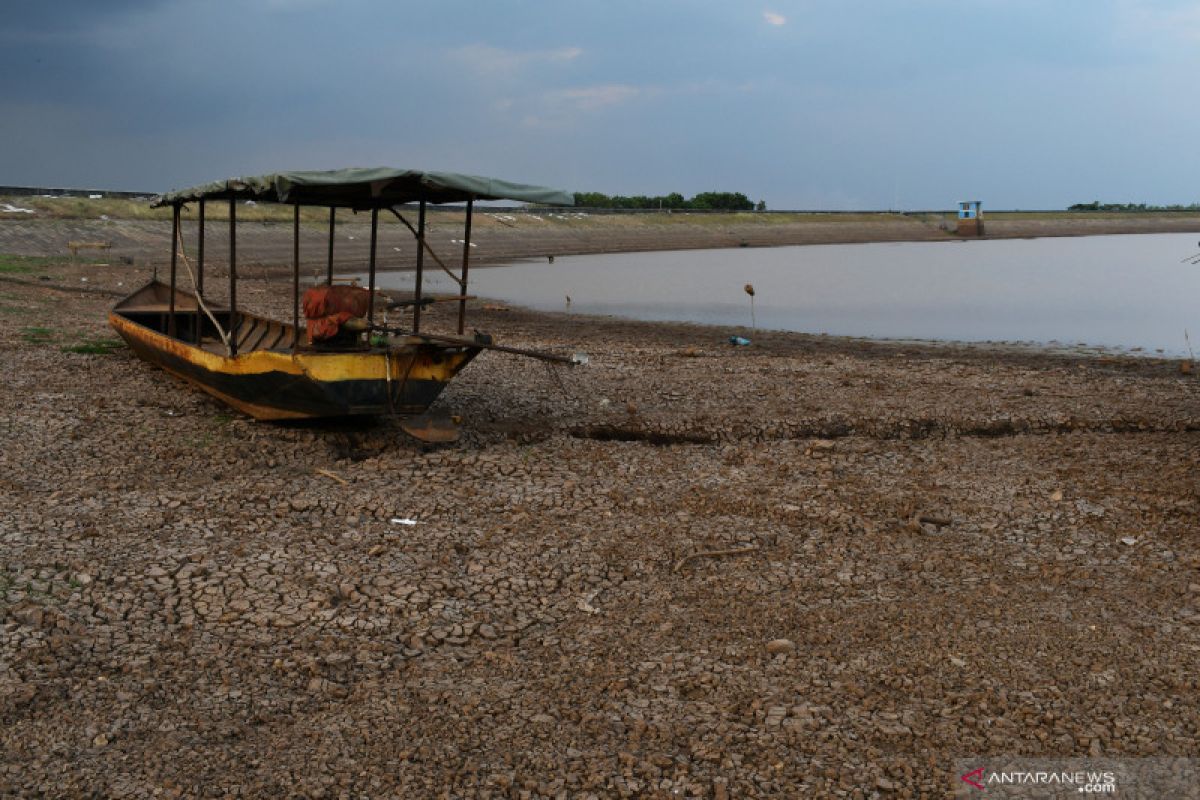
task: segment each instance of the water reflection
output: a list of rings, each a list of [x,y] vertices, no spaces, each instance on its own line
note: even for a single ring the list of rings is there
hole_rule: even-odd
[[[895,243],[569,256],[472,270],[470,293],[543,310],[616,315],[640,319],[692,321],[730,327],[751,325],[751,305],[743,286],[753,285],[757,327],[878,338],[1058,343],[1187,355],[1184,330],[1200,334],[1200,266],[1181,262],[1198,248],[1195,233],[934,243]],[[426,271],[426,290],[455,295],[456,285],[440,272]],[[411,273],[381,274],[381,286],[412,287]]]

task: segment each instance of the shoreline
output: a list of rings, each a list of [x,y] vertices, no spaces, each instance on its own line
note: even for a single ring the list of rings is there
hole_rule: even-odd
[[[787,342],[794,347],[824,347],[835,352],[877,353],[882,356],[911,356],[925,358],[972,358],[995,359],[1024,363],[1091,362],[1098,365],[1110,365],[1147,374],[1178,374],[1182,364],[1195,364],[1193,359],[1181,356],[1098,345],[1052,342],[872,337],[729,325],[681,320],[652,320],[609,314],[544,310],[485,296],[475,296],[468,307],[468,320],[482,309],[532,319],[544,319],[550,326],[606,325],[637,329],[643,333],[670,331],[675,336],[690,336],[709,345],[720,344],[732,334],[751,339],[753,350],[769,342],[775,347]],[[119,299],[134,289],[135,281],[118,286],[111,271],[98,273],[87,266],[89,283],[84,285],[50,282],[28,277],[0,274],[0,283],[76,295],[96,295]],[[271,294],[271,287],[283,286],[279,275],[269,274],[258,278],[243,278],[248,283],[258,283],[256,295]],[[249,305],[261,311],[265,307],[253,297],[247,298]],[[503,264],[487,264],[480,268],[503,268]],[[359,277],[351,273],[334,273],[338,277]],[[384,288],[380,293],[395,292]]]
[[[692,331],[709,342],[723,341],[733,334],[751,339],[756,345],[762,341],[792,340],[808,345],[824,343],[842,351],[877,347],[891,353],[908,353],[929,357],[945,354],[956,357],[1012,357],[1020,361],[1090,360],[1098,364],[1122,364],[1176,372],[1196,365],[1193,359],[1181,353],[1160,353],[1150,350],[1091,344],[1048,341],[935,339],[867,336],[811,332],[683,320],[658,320],[607,314],[537,308],[483,295],[474,295],[467,315],[477,314],[480,308],[497,308],[535,318],[543,317],[570,326],[581,324],[621,325],[646,330]],[[67,282],[58,282],[48,275],[0,273],[0,286],[7,284],[64,293],[100,295],[119,299],[150,279],[150,269],[138,266],[63,262],[44,271],[70,274]],[[244,270],[240,281],[257,288],[256,295],[269,293],[291,274],[285,268]],[[209,286],[206,297],[223,297],[224,285]],[[335,277],[360,279],[363,272],[335,272]],[[472,265],[480,269],[505,268],[503,263]],[[379,272],[408,272],[410,267],[392,267]],[[397,289],[382,288],[380,293],[396,295]],[[68,282],[79,278],[79,285]],[[253,295],[247,300],[253,306]]]
[[[592,327],[624,330],[631,336],[659,339],[666,337],[724,347],[729,335],[743,336],[754,343],[746,350],[772,352],[795,349],[817,349],[882,358],[908,357],[942,359],[992,360],[1031,365],[1089,364],[1147,375],[1176,375],[1196,363],[1187,356],[1088,344],[1053,342],[870,337],[847,334],[820,333],[681,320],[652,320],[618,315],[535,308],[506,300],[478,295],[468,304],[468,320],[482,316],[500,322],[514,318],[539,321],[534,327],[573,329]],[[0,284],[63,293],[119,299],[150,279],[152,268],[136,265],[63,261],[44,270],[52,275],[24,274],[0,274]],[[252,288],[240,295],[245,306],[270,315],[277,302],[267,299],[276,293],[291,270],[256,267],[245,271],[239,262],[240,283]],[[223,298],[224,284],[218,282],[209,285],[206,297]],[[472,264],[472,268],[488,269],[503,268],[504,263]],[[411,268],[394,266],[380,272],[404,272]],[[340,277],[359,277],[359,272],[334,272]],[[224,277],[218,263],[217,275]],[[242,234],[239,230],[239,256]]]

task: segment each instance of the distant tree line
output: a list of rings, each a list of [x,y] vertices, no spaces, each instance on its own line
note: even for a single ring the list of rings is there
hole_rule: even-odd
[[[576,192],[574,195],[576,207],[635,209],[708,210],[726,210],[737,211],[766,210],[766,202],[760,201],[756,204],[741,192],[702,192],[689,199],[685,199],[679,192],[663,196],[611,196],[597,192]]]
[[[1068,211],[1098,211],[1131,212],[1187,211],[1200,211],[1200,204],[1195,203],[1188,205],[1154,205],[1126,203],[1102,203],[1098,200],[1090,203],[1080,203],[1069,206]]]

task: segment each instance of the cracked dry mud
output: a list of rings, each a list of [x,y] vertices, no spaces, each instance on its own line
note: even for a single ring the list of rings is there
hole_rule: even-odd
[[[923,797],[949,794],[955,757],[972,754],[1153,756],[1197,754],[1200,587],[1197,510],[1200,384],[1170,363],[968,348],[903,346],[760,332],[751,348],[728,348],[725,330],[477,308],[473,324],[511,344],[588,352],[590,366],[552,375],[543,364],[486,352],[453,383],[438,404],[465,417],[461,442],[431,449],[407,440],[392,421],[284,426],[252,422],[118,348],[111,355],[64,352],[71,343],[104,336],[109,296],[2,282],[0,298],[0,796],[489,797]],[[51,284],[120,290],[146,277],[129,269],[59,266],[45,269]],[[250,281],[244,296],[269,309],[268,289]]]

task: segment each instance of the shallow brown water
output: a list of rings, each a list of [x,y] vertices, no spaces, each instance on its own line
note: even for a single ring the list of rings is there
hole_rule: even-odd
[[[692,321],[738,328],[744,326],[874,338],[1051,343],[1185,355],[1188,351],[1184,330],[1200,335],[1200,268],[1180,261],[1197,250],[1196,234],[1159,234],[966,242],[857,244],[573,256],[473,271],[471,293],[538,309],[614,315],[647,320]],[[426,272],[427,291],[454,293],[454,286],[444,274]],[[384,287],[410,287],[412,274],[394,273],[383,276]],[[742,287],[749,282],[755,287],[753,321],[750,299]]]

